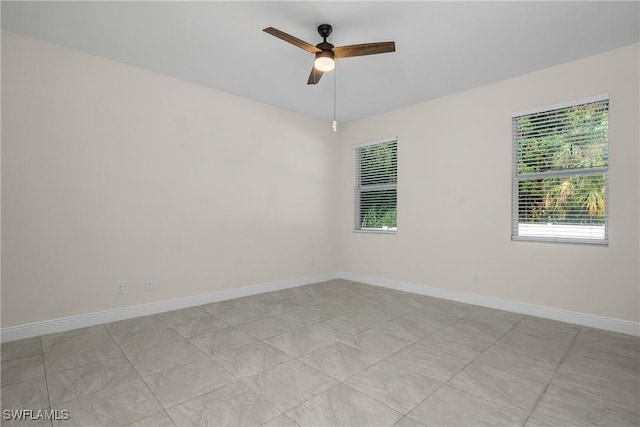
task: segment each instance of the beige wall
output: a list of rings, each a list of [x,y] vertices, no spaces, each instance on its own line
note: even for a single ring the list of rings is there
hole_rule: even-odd
[[[635,45],[486,86],[345,125],[340,129],[340,218],[339,239],[341,271],[413,283],[632,321],[639,320],[639,71],[639,46]],[[511,113],[597,95],[610,93],[610,243],[607,247],[510,241],[512,152]],[[399,162],[398,187],[398,235],[377,235],[353,233],[353,145],[394,135],[398,137]],[[479,274],[479,283],[472,283],[472,274]]]
[[[337,271],[373,276],[638,322],[640,213],[638,45],[344,125],[335,136],[328,124],[248,100],[3,31],[2,40],[2,327],[229,289],[265,282]],[[605,93],[610,93],[610,246],[599,247],[510,241],[511,183],[511,113]],[[396,135],[399,142],[399,231],[397,235],[353,234],[353,145]],[[126,295],[114,294],[118,282],[126,284]],[[146,280],[153,280],[154,291],[142,289]],[[472,284],[472,274],[478,274],[481,281]]]
[[[276,108],[3,31],[2,38],[2,327],[162,300],[336,271],[335,240],[329,231],[335,223],[336,144],[330,125]],[[115,295],[118,282],[126,284],[126,295]],[[143,287],[146,280],[153,280],[155,289],[146,292]]]

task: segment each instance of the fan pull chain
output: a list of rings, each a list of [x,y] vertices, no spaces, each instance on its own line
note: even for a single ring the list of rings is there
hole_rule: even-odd
[[[333,95],[333,118],[332,127],[334,132],[337,132],[336,110],[336,71],[337,67],[335,68],[333,72],[334,80],[333,78],[334,88]]]

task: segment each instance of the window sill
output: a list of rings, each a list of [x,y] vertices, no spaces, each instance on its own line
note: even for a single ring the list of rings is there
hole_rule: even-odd
[[[562,238],[552,237],[516,236],[512,236],[510,240],[514,241],[527,242],[548,243],[572,244],[577,245],[597,246],[604,247],[608,246],[608,240],[598,240],[580,239]]]
[[[370,228],[366,229],[357,229],[353,230],[354,233],[373,234],[389,234],[393,235],[397,234],[397,228],[385,228],[387,229],[379,228]]]

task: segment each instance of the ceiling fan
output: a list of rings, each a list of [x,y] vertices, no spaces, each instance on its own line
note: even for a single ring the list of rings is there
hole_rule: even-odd
[[[316,55],[312,69],[307,84],[317,84],[324,73],[331,71],[335,68],[335,59],[386,53],[395,51],[395,42],[391,41],[385,42],[368,43],[336,47],[326,40],[332,32],[332,26],[328,24],[322,24],[316,29],[324,41],[314,46],[304,41],[272,27],[265,28],[263,31]]]

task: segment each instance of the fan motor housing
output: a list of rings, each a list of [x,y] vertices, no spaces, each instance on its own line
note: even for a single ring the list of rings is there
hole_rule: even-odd
[[[315,46],[323,51],[331,51],[334,47],[334,45],[325,41],[321,42]]]

